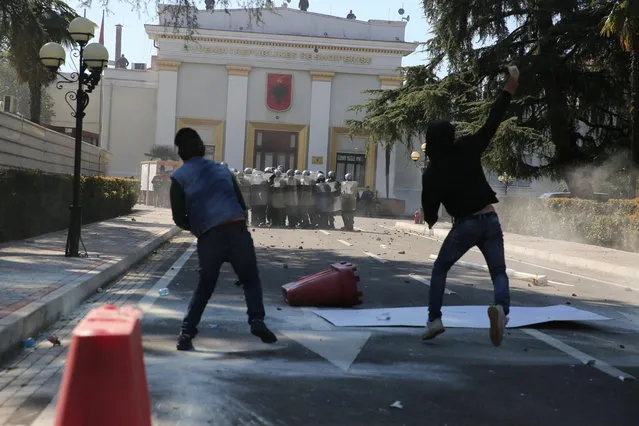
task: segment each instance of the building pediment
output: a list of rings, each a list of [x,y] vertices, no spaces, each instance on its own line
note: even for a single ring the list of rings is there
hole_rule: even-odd
[[[193,11],[193,15],[197,17],[198,30],[207,30],[230,31],[247,33],[326,38],[356,40],[396,42],[404,42],[406,21],[393,21],[373,20],[365,21],[344,18],[312,12],[305,12],[297,9],[276,7],[262,10],[258,19],[254,10],[241,9],[221,10],[213,12],[202,10]],[[163,5],[160,9],[159,22],[161,26],[174,27],[187,27],[182,23],[177,23],[175,18],[176,14],[174,6]]]

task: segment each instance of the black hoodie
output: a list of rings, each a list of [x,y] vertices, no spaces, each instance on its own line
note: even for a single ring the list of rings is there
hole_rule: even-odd
[[[425,222],[431,227],[437,222],[440,204],[443,204],[449,214],[456,220],[473,214],[487,206],[498,202],[496,195],[486,180],[481,163],[481,157],[502,121],[511,99],[511,93],[503,91],[494,104],[486,123],[476,133],[455,139],[455,128],[449,121],[435,121],[429,124],[426,136],[428,155],[430,162],[422,177],[422,204]]]

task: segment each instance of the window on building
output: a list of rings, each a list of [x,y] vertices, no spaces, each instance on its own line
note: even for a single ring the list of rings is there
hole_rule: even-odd
[[[215,161],[215,145],[205,145],[205,155],[204,157],[209,160]]]
[[[365,154],[351,153],[337,153],[336,172],[338,181],[342,181],[347,173],[351,173],[353,176],[353,180],[357,181],[359,186],[364,186],[365,182],[366,156]]]

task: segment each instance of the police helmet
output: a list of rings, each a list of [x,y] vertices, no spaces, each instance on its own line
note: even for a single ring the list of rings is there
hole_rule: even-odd
[[[325,176],[322,174],[320,174],[317,179],[318,184],[320,182],[325,182],[326,180]]]
[[[244,174],[252,174],[253,170],[254,169],[249,168],[245,168],[244,170]]]
[[[305,176],[310,176],[311,174],[312,173],[308,170],[304,170],[302,174]]]
[[[347,173],[345,176],[345,180],[348,181],[352,181],[353,179],[352,175],[351,173]]]
[[[296,175],[301,175],[302,173],[303,172],[299,170],[295,170],[294,173]]]
[[[288,170],[287,170],[286,174],[290,177],[294,176],[295,172],[294,174],[294,170],[290,169]]]
[[[275,170],[274,175],[278,177],[282,175],[282,171],[278,168],[279,169]]]
[[[328,174],[328,178],[330,178],[334,179],[336,174],[335,173],[334,171],[329,171]]]

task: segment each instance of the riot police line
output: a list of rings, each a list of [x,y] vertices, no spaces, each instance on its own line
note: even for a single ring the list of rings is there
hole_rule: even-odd
[[[268,167],[263,171],[247,168],[242,171],[233,170],[250,214],[251,225],[259,227],[274,227],[335,229],[335,215],[341,214],[345,230],[354,230],[354,220],[358,198],[358,185],[350,173],[345,175],[345,180],[341,183],[336,180],[335,172],[331,171],[326,175],[320,172],[293,170],[284,171],[283,166],[276,168]]]

